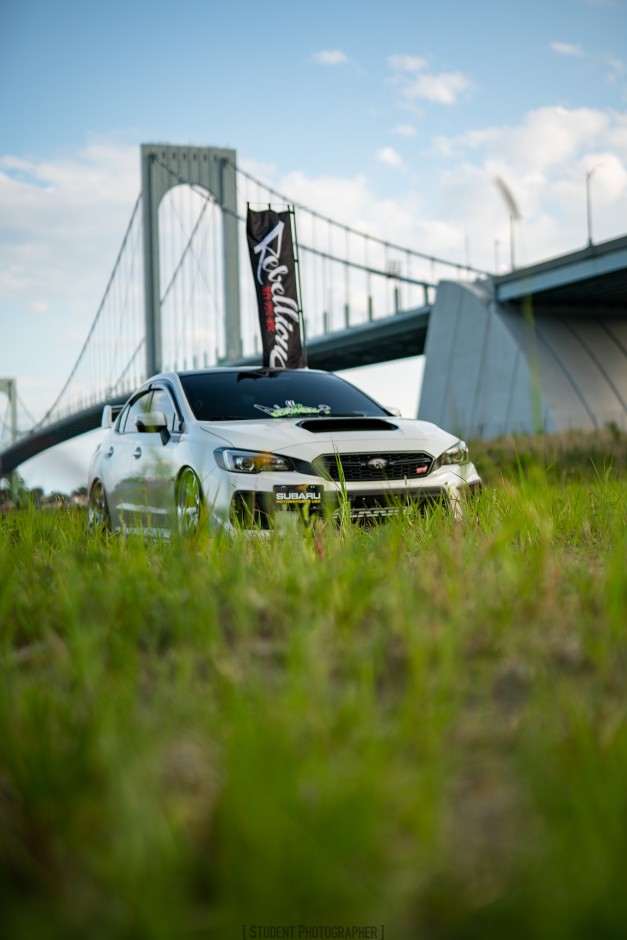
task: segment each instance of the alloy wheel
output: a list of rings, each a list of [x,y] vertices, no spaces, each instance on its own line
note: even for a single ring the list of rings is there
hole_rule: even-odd
[[[110,519],[104,487],[100,481],[96,481],[91,491],[90,495],[88,511],[88,522],[89,528],[93,531],[106,531],[110,529]]]
[[[199,479],[192,469],[186,468],[180,476],[177,489],[177,513],[178,531],[183,536],[190,536],[195,534],[198,530],[200,523],[202,507],[202,497]]]

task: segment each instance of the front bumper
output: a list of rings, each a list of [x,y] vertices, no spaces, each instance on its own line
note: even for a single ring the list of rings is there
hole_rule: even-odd
[[[368,524],[389,519],[411,509],[421,510],[439,503],[450,508],[456,517],[463,516],[465,501],[481,490],[481,480],[472,463],[436,469],[427,479],[419,481],[392,481],[385,483],[348,483],[341,485],[325,479],[294,474],[271,473],[242,478],[242,474],[229,474],[229,504],[224,506],[224,524],[226,528],[236,530],[270,530],[281,526],[287,513],[303,516],[307,519],[324,518],[335,522],[349,517],[351,522]],[[273,486],[282,484],[306,484],[320,487],[323,491],[321,504],[277,506]]]

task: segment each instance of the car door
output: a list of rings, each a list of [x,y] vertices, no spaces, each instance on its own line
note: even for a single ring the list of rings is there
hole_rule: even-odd
[[[141,392],[131,400],[124,409],[118,421],[117,428],[104,453],[106,467],[105,476],[105,487],[107,491],[112,520],[114,527],[125,526],[132,529],[140,527],[142,523],[144,497],[142,492],[144,484],[141,478],[137,462],[138,458],[139,436],[135,424],[136,417],[149,411],[153,393],[152,388]]]
[[[175,454],[180,438],[180,416],[169,391],[165,386],[154,387],[150,403],[150,413],[161,412],[166,416],[167,427],[165,431],[135,430],[129,436],[133,442],[131,453],[133,464],[133,476],[136,483],[133,491],[135,503],[138,507],[143,529],[162,531],[172,530],[175,512]]]

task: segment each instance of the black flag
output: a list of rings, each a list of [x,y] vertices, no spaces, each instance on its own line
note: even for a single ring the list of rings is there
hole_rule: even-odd
[[[263,366],[274,368],[299,368],[305,366],[306,362],[300,334],[300,317],[294,249],[292,238],[291,215],[289,211],[278,212],[271,209],[255,212],[249,208],[247,215],[247,237],[256,291],[263,348]]]

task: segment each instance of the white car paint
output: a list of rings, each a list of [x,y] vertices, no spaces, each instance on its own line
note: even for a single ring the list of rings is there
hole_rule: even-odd
[[[108,429],[91,460],[88,482],[92,523],[101,524],[105,515],[113,528],[169,533],[188,523],[193,529],[203,516],[212,529],[269,529],[287,520],[275,487],[286,486],[291,493],[299,484],[320,489],[325,506],[336,507],[339,499],[348,499],[353,519],[372,519],[398,512],[402,502],[444,498],[458,516],[468,495],[482,486],[478,473],[464,453],[465,445],[455,436],[428,422],[399,418],[339,377],[314,370],[216,369],[154,375],[133,394],[114,422],[109,406],[104,410],[103,423]],[[205,380],[219,390],[224,382],[225,395],[246,393],[248,412],[237,421],[229,418],[230,401],[224,408],[226,419],[220,415],[204,421],[196,417],[201,399],[189,401],[182,383],[203,389]],[[292,469],[263,469],[258,472],[237,472],[220,465],[219,451],[223,449],[257,452],[250,464],[275,454],[274,462],[288,460]],[[353,456],[356,476],[378,475],[379,479],[331,479],[313,463],[328,454],[333,474],[337,459],[348,467]],[[135,424],[137,414],[142,422],[141,402],[154,402],[173,409],[171,415],[152,407],[148,420],[158,422],[165,416],[169,422],[167,430],[139,430]],[[346,395],[365,412],[338,417],[323,410],[331,406],[316,402],[328,392],[327,398]],[[275,399],[301,381],[308,387],[314,382],[316,392],[311,404],[304,405],[286,397],[285,407]],[[191,481],[190,468],[198,481],[202,512],[194,505],[181,505],[180,492]],[[461,462],[439,465],[442,456],[453,449]],[[274,418],[266,412],[273,408],[283,411],[294,408],[294,415]],[[388,460],[384,471],[369,466],[372,461]],[[311,415],[296,413],[300,406],[313,411]],[[254,508],[250,521],[244,504]],[[260,404],[249,404],[255,397],[258,392]],[[312,513],[321,510],[311,503]]]

